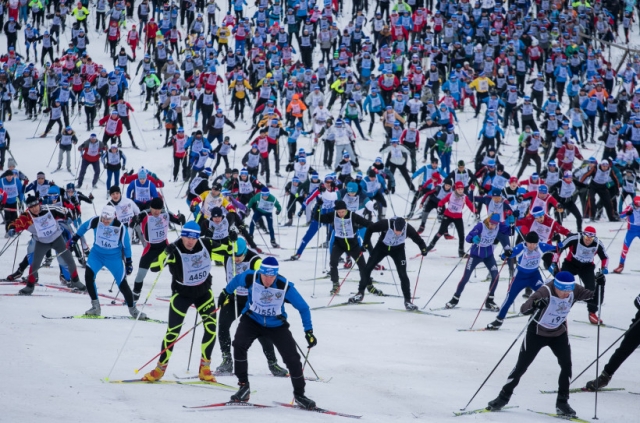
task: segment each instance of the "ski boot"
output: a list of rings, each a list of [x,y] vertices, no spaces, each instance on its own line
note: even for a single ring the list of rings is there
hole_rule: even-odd
[[[130,315],[135,319],[144,320],[148,319],[145,313],[139,311],[135,305],[132,307],[128,307]]]
[[[34,285],[30,283],[29,282],[26,286],[19,291],[19,295],[30,295],[33,293],[34,289]]]
[[[295,261],[299,260],[300,256],[300,254],[295,254],[291,256],[289,260],[291,261]]]
[[[52,264],[53,258],[51,257],[45,257],[44,264],[43,262],[42,267],[51,267],[51,262]]]
[[[154,382],[159,380],[163,377],[166,370],[168,364],[162,364],[158,363],[155,369],[154,369],[150,372],[144,375],[142,378],[143,381]]]
[[[100,316],[101,314],[101,309],[99,300],[91,300],[91,308],[85,312],[85,315],[92,316]]]
[[[208,382],[216,383],[217,382],[215,377],[214,376],[211,372],[210,367],[210,361],[201,359],[200,363],[199,372],[199,378],[201,381]]]
[[[419,227],[418,231],[416,232],[420,235],[424,232],[425,228],[425,226],[421,224]]]
[[[279,248],[279,246],[275,240],[276,239],[271,239],[271,241],[270,242],[273,248]]]
[[[451,300],[447,303],[446,303],[445,307],[448,309],[454,308],[458,303],[459,301],[459,297],[453,296]]]
[[[598,317],[597,313],[593,312],[589,312],[588,316],[589,320],[590,323],[594,325],[603,324],[603,321]]]
[[[489,296],[485,302],[485,308],[492,311],[499,311],[500,309],[500,307],[495,303],[494,298],[493,296]]]
[[[222,363],[216,368],[216,373],[219,374],[231,374],[233,371],[233,361],[231,357],[230,353],[223,353],[222,357],[223,359]]]
[[[448,233],[446,233],[442,236],[444,236],[445,240],[452,240],[456,238]]]
[[[490,411],[496,411],[500,410],[507,405],[510,399],[510,397],[506,396],[504,392],[505,391],[501,391],[498,397],[488,403],[486,409]]]
[[[613,273],[620,274],[621,274],[624,268],[624,264],[622,263],[621,262],[617,268],[613,270]]]
[[[497,319],[487,325],[486,329],[489,330],[499,330],[503,323],[503,319],[501,319],[497,318]]]
[[[533,290],[531,288],[527,287],[525,288],[525,292],[523,293],[522,298],[529,298],[533,292]]]
[[[382,290],[376,288],[373,284],[369,284],[367,287],[367,291],[374,295],[380,296],[384,296],[384,294]]]
[[[303,395],[294,394],[295,403],[302,408],[309,410],[312,410],[316,408],[316,402],[312,400]]]
[[[417,306],[409,301],[405,301],[404,304],[406,310],[409,311],[414,311],[418,310],[418,306]]]
[[[244,383],[238,383],[239,387],[238,391],[230,397],[230,401],[233,402],[248,402],[250,398],[250,387],[248,382]]]
[[[468,254],[463,250],[458,250],[459,259],[460,258],[469,258],[469,254]]]
[[[15,272],[11,274],[6,277],[7,281],[16,281],[20,279],[23,274],[23,272],[19,267],[18,270]]]
[[[364,293],[362,292],[358,292],[358,293],[354,295],[355,296],[349,298],[348,302],[351,303],[359,303],[363,301],[364,297]]]
[[[340,285],[338,282],[334,282],[333,285],[333,286],[330,292],[331,295],[335,295],[339,294],[340,290]]]
[[[85,285],[81,283],[77,277],[75,278],[77,279],[71,281],[69,287],[79,291],[85,291],[86,289]]]
[[[571,407],[568,403],[568,399],[564,399],[558,398],[556,404],[556,413],[560,416],[570,417],[574,417],[576,416],[576,412]]]
[[[66,279],[62,274],[60,274],[59,279],[61,284],[66,287],[71,287],[71,281]]]
[[[288,219],[288,221],[282,226],[287,227],[291,227],[293,223],[293,219]]]
[[[289,373],[287,369],[282,368],[277,362],[278,361],[269,361],[268,364],[269,369],[273,376],[278,377],[284,377],[288,376]]]
[[[603,370],[599,377],[598,375],[597,382],[597,389],[601,389],[607,386],[612,378],[613,377],[604,371]],[[585,388],[589,391],[596,391],[596,381],[594,378],[594,380],[587,382]]]

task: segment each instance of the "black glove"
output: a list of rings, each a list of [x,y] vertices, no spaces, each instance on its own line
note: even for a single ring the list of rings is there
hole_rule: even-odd
[[[281,210],[276,210],[276,215],[279,215],[281,212]]]
[[[437,213],[438,215],[442,215],[444,212],[444,208],[442,207],[438,207],[437,209]]]
[[[606,283],[606,278],[603,272],[601,271],[599,271],[595,276],[595,281],[598,286],[604,287]]]
[[[190,210],[193,214],[194,213],[196,212],[197,204],[193,204],[191,205],[190,206]]]
[[[533,304],[534,308],[541,310],[545,308],[549,303],[549,298],[545,297],[544,297],[536,300],[535,300]]]
[[[305,210],[303,209],[301,209],[297,214],[298,217],[301,217]]]
[[[313,334],[313,330],[307,330],[309,331],[305,331],[305,337],[307,341],[308,345],[308,348],[311,348],[317,345],[317,339]]]
[[[133,215],[135,216],[132,216],[129,222],[130,227],[136,226],[139,222],[138,217],[138,215]]]
[[[126,274],[129,275],[133,272],[133,266],[132,259],[130,258],[126,258],[125,260]]]
[[[561,241],[561,237],[559,233],[555,233],[552,238],[552,241],[556,242],[560,242]]]
[[[509,258],[511,257],[513,252],[512,249],[505,249],[503,253],[504,257]]]
[[[639,296],[635,298],[634,303],[635,307],[639,309],[640,311],[640,295],[637,295]]]
[[[177,217],[180,224],[182,227],[186,222],[186,218],[183,214],[179,213]]]
[[[634,213],[633,209],[629,209],[625,214],[627,215],[625,216],[630,216]]]
[[[326,186],[325,188],[324,184],[320,184],[322,185],[319,185],[318,190],[322,193],[326,191]]]
[[[229,239],[233,242],[237,241],[238,237],[238,228],[234,225],[232,225],[229,229]]]
[[[517,219],[518,219],[520,215],[520,211],[518,210],[513,210],[512,215]]]
[[[91,192],[88,197],[91,201],[92,199],[93,201],[94,197]]]
[[[518,195],[516,198],[516,200],[519,204],[520,203],[523,201],[523,197],[522,195]]]
[[[426,247],[424,248],[422,248],[421,251],[422,256],[426,256],[428,253],[428,251]]]
[[[175,255],[178,253],[178,249],[176,245],[173,243],[169,243],[165,248],[165,252],[168,256]]]
[[[123,163],[121,166],[121,170],[124,171],[126,170],[125,166]]]
[[[219,296],[218,301],[218,306],[221,308],[230,303],[230,294],[226,294],[228,293],[223,289]]]

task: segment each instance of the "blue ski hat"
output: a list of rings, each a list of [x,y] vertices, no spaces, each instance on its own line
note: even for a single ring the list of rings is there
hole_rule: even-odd
[[[501,197],[501,190],[498,188],[493,188],[491,192],[491,195],[494,196]]]
[[[548,192],[548,187],[545,185],[540,185],[538,188],[538,193],[543,194],[547,194]]]
[[[183,227],[180,235],[184,237],[196,239],[200,237],[201,229],[199,225],[194,221],[188,221]]]
[[[498,224],[501,222],[501,218],[500,214],[496,213],[495,213],[491,215],[489,221],[494,224]]]
[[[574,275],[567,271],[562,271],[557,273],[554,280],[554,286],[557,290],[564,291],[573,291],[575,286],[575,279]]]
[[[234,249],[234,253],[236,257],[245,255],[247,251],[247,244],[244,238],[240,237],[236,241]]]
[[[347,192],[350,193],[356,193],[358,190],[358,185],[354,182],[349,182],[347,185]]]
[[[266,196],[268,196],[270,193],[269,188],[265,186],[263,187],[262,187],[261,191],[261,195]]]
[[[278,272],[279,266],[278,262],[276,258],[271,256],[267,256],[262,262],[259,269],[259,272],[267,276],[277,276]]]
[[[533,214],[534,218],[543,217],[545,214],[545,212],[543,208],[539,206],[537,206],[532,209],[532,216]]]

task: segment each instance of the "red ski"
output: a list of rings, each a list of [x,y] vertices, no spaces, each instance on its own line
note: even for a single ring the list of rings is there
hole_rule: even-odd
[[[308,409],[295,405],[287,403],[275,402],[273,403],[283,407],[291,408],[318,413],[332,415],[345,417],[350,418],[359,419],[363,416],[347,414],[333,411],[320,408],[317,407],[312,409]]]
[[[201,406],[183,406],[183,408],[190,409],[212,409],[228,407],[231,408],[274,408],[274,406],[265,405],[257,404],[246,402],[238,402],[230,401],[228,402],[217,403]]]

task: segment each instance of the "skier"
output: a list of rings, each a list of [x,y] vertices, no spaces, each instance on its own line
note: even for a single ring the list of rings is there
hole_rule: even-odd
[[[575,301],[587,301],[594,297],[594,292],[575,284],[575,278],[571,273],[562,271],[557,274],[554,280],[547,283],[532,295],[520,308],[521,313],[534,315],[528,326],[526,337],[523,342],[517,362],[513,370],[509,374],[507,383],[503,387],[498,397],[488,403],[487,410],[496,411],[506,406],[521,378],[542,348],[548,346],[556,357],[560,366],[559,387],[556,402],[556,411],[558,415],[569,417],[576,417],[576,412],[569,406],[569,386],[571,379],[571,350],[568,336],[566,319]],[[598,283],[603,287],[605,282],[603,277]]]
[[[132,226],[139,226],[142,235],[141,239],[145,239],[145,246],[140,259],[138,270],[135,279],[133,291],[133,300],[137,302],[139,298],[143,284],[144,279],[151,265],[164,250],[168,242],[169,222],[175,223],[181,226],[185,224],[185,216],[181,214],[175,215],[169,213],[165,210],[165,206],[162,199],[155,197],[150,202],[149,209],[143,211],[139,214],[132,217],[129,223]]]
[[[94,233],[94,244],[88,259],[85,274],[85,281],[91,300],[92,307],[84,313],[87,315],[100,316],[101,312],[95,281],[97,274],[104,265],[113,276],[118,287],[122,293],[130,313],[133,318],[144,320],[148,317],[137,309],[131,290],[126,279],[133,271],[133,265],[131,257],[131,246],[128,232],[123,224],[116,219],[116,209],[112,206],[107,205],[102,210],[100,216],[96,216],[84,222],[68,243],[69,250],[91,229]],[[123,264],[122,256],[126,257]]]
[[[584,285],[588,289],[595,290],[595,286],[600,274],[604,275],[608,274],[608,256],[605,250],[604,244],[596,237],[596,229],[591,226],[587,226],[582,233],[574,235],[568,236],[559,247],[559,254],[565,250],[569,251],[562,264],[561,270],[570,272],[574,275],[579,276]],[[602,320],[598,318],[598,303],[596,298],[587,301],[587,306],[589,321],[593,324],[602,324]],[[601,261],[601,271],[594,275],[595,267],[594,259],[597,254]]]
[[[515,246],[510,254],[503,253],[501,256],[502,260],[507,259],[507,255],[509,255],[517,260],[517,272],[515,277],[511,280],[506,297],[500,308],[497,318],[491,323],[487,325],[487,330],[498,330],[502,325],[509,308],[514,301],[519,292],[526,287],[536,291],[543,285],[543,280],[539,270],[539,266],[544,253],[557,250],[555,245],[539,242],[539,235],[535,232],[529,232],[524,238],[525,241]]]
[[[465,186],[461,180],[454,183],[454,191],[448,194],[438,202],[438,215],[442,217],[440,228],[427,247],[427,252],[433,249],[440,238],[447,233],[447,229],[452,222],[455,226],[459,242],[458,253],[461,258],[467,256],[464,249],[464,227],[462,218],[462,214],[465,203],[472,213],[476,213],[474,205],[464,193]],[[451,179],[449,176],[447,179]]]
[[[237,288],[235,292],[231,294],[221,293],[218,300],[220,307],[218,327],[218,334],[222,356],[222,363],[216,369],[216,374],[231,374],[233,370],[233,362],[231,358],[231,342],[230,327],[234,320],[240,316],[247,302],[248,290],[244,288]],[[227,283],[231,282],[234,277],[248,270],[258,271],[263,259],[247,247],[247,242],[240,237],[234,242],[233,253],[225,255],[225,271]],[[265,336],[259,336],[258,340],[262,346],[263,352],[267,360],[269,369],[275,377],[285,377],[289,372],[278,364],[272,340]]]
[[[407,237],[417,244],[421,252],[422,256],[426,256],[428,251],[425,243],[412,226],[407,224],[403,217],[396,217],[389,219],[382,219],[368,227],[363,242],[363,247],[371,253],[365,269],[361,277],[358,292],[348,300],[352,303],[363,302],[365,288],[371,284],[371,274],[382,259],[388,256],[392,258],[396,266],[396,270],[400,280],[406,310],[415,311],[418,307],[412,303],[412,296],[410,288],[410,283],[407,273],[405,243]],[[385,232],[384,237],[380,237],[375,247],[369,248],[371,241],[371,236],[377,232]]]
[[[471,248],[471,252],[467,262],[463,276],[457,287],[456,291],[450,301],[446,304],[446,308],[453,308],[458,304],[461,294],[473,271],[482,261],[491,274],[491,283],[489,291],[484,304],[486,309],[493,311],[500,310],[494,300],[495,291],[498,284],[499,274],[493,252],[494,241],[498,240],[503,247],[505,256],[510,257],[512,251],[508,241],[511,234],[511,230],[509,226],[501,221],[502,217],[499,213],[494,213],[482,221],[477,223],[471,231],[466,235],[466,241],[473,244]],[[516,218],[512,216],[508,216],[508,223],[512,225]]]
[[[38,270],[46,253],[51,249],[55,250],[59,257],[67,267],[71,276],[71,286],[80,291],[84,291],[85,287],[79,280],[77,269],[70,250],[66,248],[65,242],[62,236],[62,230],[57,221],[65,221],[68,217],[65,210],[56,206],[42,206],[39,199],[30,195],[25,202],[27,210],[8,226],[16,233],[28,230],[35,240],[35,244],[27,285],[19,291],[19,295],[32,295],[38,275]]]
[[[247,205],[247,209],[253,209],[254,213],[251,221],[249,233],[252,237],[255,228],[255,224],[264,217],[266,218],[269,231],[271,245],[275,248],[280,248],[276,241],[273,225],[273,218],[272,214],[274,206],[276,209],[276,215],[279,215],[282,209],[281,205],[275,196],[269,192],[269,188],[265,187],[262,187],[261,192],[254,195]]]
[[[290,331],[284,306],[285,300],[298,310],[301,316],[304,330],[309,349],[317,345],[317,339],[314,335],[309,307],[292,283],[279,273],[279,262],[273,257],[267,257],[262,262],[258,270],[248,270],[233,278],[223,290],[222,297],[228,296],[239,288],[247,288],[247,302],[242,312],[243,315],[237,328],[233,343],[234,349],[234,365],[239,387],[238,391],[230,397],[232,402],[247,402],[250,397],[250,386],[248,376],[247,352],[254,340],[261,336],[267,337],[274,343],[289,371],[292,384],[294,388],[294,399],[297,405],[306,409],[316,408],[315,402],[305,396],[305,383],[300,356],[296,350],[296,343]],[[224,298],[223,307],[228,306],[229,300]]]
[[[619,265],[613,272],[619,275],[623,271],[627,255],[632,242],[636,237],[640,237],[640,195],[633,198],[633,204],[629,206],[620,214],[627,217],[627,233],[625,237],[620,257]]]
[[[216,309],[214,295],[211,289],[212,277],[210,273],[211,267],[211,253],[226,250],[226,246],[221,247],[218,243],[210,239],[200,237],[200,226],[194,221],[189,221],[183,227],[179,238],[166,246],[165,251],[160,254],[157,261],[151,265],[151,271],[160,271],[167,265],[172,276],[171,288],[172,292],[167,331],[161,345],[163,351],[159,358],[155,369],[143,376],[142,380],[152,382],[158,381],[164,376],[173,348],[172,343],[178,339],[185,317],[191,305],[195,306],[203,321],[204,331],[202,340],[199,373],[200,380],[215,383],[216,380],[210,369],[211,353],[215,344],[216,334]]]

